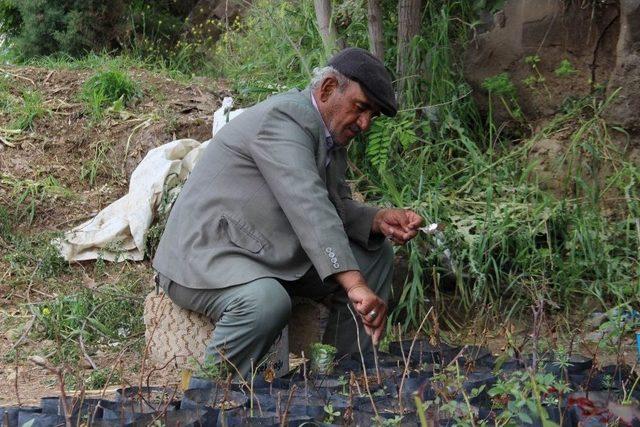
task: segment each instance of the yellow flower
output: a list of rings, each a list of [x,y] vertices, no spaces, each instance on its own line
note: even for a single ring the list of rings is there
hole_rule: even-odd
[[[43,307],[42,314],[47,317],[50,316],[51,312],[51,310],[47,307],[45,307],[44,309]]]

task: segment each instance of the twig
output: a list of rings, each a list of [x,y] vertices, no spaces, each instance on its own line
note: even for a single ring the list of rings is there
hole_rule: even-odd
[[[37,86],[35,82],[32,79],[22,76],[12,73],[0,68],[0,72],[4,73],[11,76],[25,80],[31,83],[32,85]]]
[[[14,369],[14,375],[15,373],[13,385],[17,401],[19,408],[21,405],[21,401],[19,392],[18,377],[19,372],[18,357],[18,350],[16,350],[15,362]]]
[[[92,369],[96,370],[97,366],[96,365],[92,359],[88,354],[85,347],[82,333],[80,333],[79,336],[79,341],[80,347],[86,360],[88,361],[92,368]]]
[[[305,387],[305,396],[308,396],[308,381],[307,374],[306,361],[307,361],[305,357],[304,350],[302,350],[301,353],[303,360],[303,375]]]
[[[67,398],[65,390],[64,379],[64,371],[61,367],[56,367],[51,364],[45,359],[39,356],[30,356],[28,359],[33,363],[45,369],[56,376],[60,392],[60,396],[62,408],[64,413],[66,427],[72,427],[71,418],[71,412],[68,406]]]
[[[380,373],[378,359],[377,347],[373,342],[373,337],[372,339],[372,343],[374,359],[374,362],[378,385],[382,385],[381,375]]]
[[[32,315],[26,326],[24,331],[18,340],[12,345],[11,350],[15,349],[25,340],[34,324],[36,317],[35,315]]]
[[[432,305],[427,312],[418,328],[413,338],[406,360],[410,360],[411,356],[415,343],[417,340],[418,334],[422,329],[428,317],[433,309]],[[402,400],[402,390],[404,385],[405,379],[407,376],[409,368],[409,364],[405,362],[405,369],[404,369],[398,393],[399,405],[400,412],[403,413]]]
[[[285,427],[287,424],[288,413],[291,403],[292,398],[297,388],[295,384],[291,387],[283,416],[281,418],[281,427]]]
[[[363,370],[363,374],[366,390],[372,405],[372,409],[373,409],[377,420],[379,420],[379,414],[370,390],[366,368],[366,364],[365,364],[360,341],[359,328],[358,322],[356,317],[350,305],[348,303],[346,308],[348,308],[354,320],[355,324],[356,331],[357,343],[362,365]]]

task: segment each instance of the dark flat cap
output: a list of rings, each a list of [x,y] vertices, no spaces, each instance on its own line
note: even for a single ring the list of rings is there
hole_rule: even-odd
[[[395,116],[397,112],[397,102],[391,81],[391,77],[382,62],[366,50],[359,48],[350,47],[343,50],[332,57],[327,64],[352,80],[357,81],[360,85],[368,98],[379,106],[382,113],[391,117]]]

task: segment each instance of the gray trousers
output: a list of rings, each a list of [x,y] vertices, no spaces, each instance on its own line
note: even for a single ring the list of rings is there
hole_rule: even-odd
[[[160,277],[160,285],[176,305],[205,315],[215,323],[213,335],[205,350],[205,356],[217,362],[220,358],[219,350],[234,364],[245,378],[249,377],[252,365],[256,366],[286,325],[291,313],[291,296],[304,296],[317,300],[330,298],[331,310],[323,341],[336,347],[339,354],[358,352],[355,323],[347,307],[349,301],[346,294],[334,280],[322,281],[313,267],[299,280],[289,282],[271,278],[262,278],[240,285],[218,289],[192,289]],[[388,301],[393,271],[393,251],[391,245],[386,241],[379,250],[369,251],[352,242],[351,247],[357,262],[370,288],[383,300]],[[359,320],[359,332],[363,351],[371,347],[371,341]]]

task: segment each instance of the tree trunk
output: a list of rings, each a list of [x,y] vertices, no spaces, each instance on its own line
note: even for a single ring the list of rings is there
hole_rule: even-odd
[[[367,0],[368,8],[368,27],[370,51],[371,51],[373,55],[382,61],[384,60],[384,44],[383,35],[382,12],[380,0]]]
[[[314,0],[314,5],[317,19],[318,27],[324,46],[325,52],[329,55],[334,51],[334,47],[343,48],[344,46],[343,42],[337,38],[337,31],[331,19],[332,13],[331,0]]]
[[[422,8],[423,4],[422,0],[399,0],[398,5],[398,21],[397,44],[397,62],[396,66],[397,90],[400,103],[403,97],[403,92],[407,84],[407,80],[410,78],[407,74],[409,64],[411,60],[410,41],[419,34],[422,15]]]

